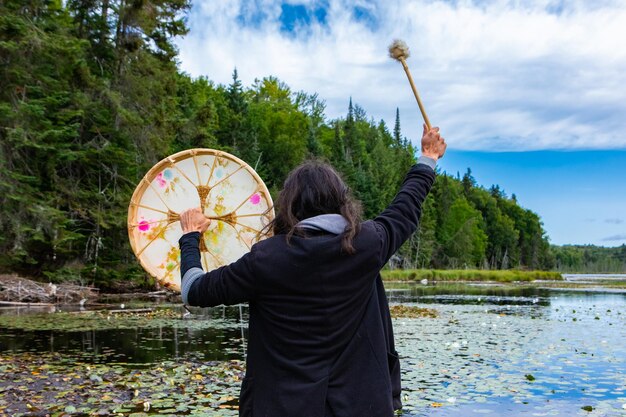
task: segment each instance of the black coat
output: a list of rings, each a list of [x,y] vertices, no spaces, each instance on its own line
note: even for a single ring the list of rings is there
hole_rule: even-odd
[[[411,168],[398,194],[386,210],[373,220],[364,222],[353,244],[357,252],[352,255],[341,252],[341,235],[325,234],[294,236],[287,243],[285,235],[277,235],[255,244],[250,252],[234,263],[207,273],[193,284],[188,295],[189,305],[210,306],[250,302],[249,337],[246,375],[242,385],[240,399],[240,416],[257,417],[384,417],[393,415],[393,410],[401,407],[399,359],[395,350],[390,314],[379,271],[402,244],[416,229],[423,202],[435,178],[435,172],[427,165],[417,164]],[[185,235],[181,238],[182,273],[192,267],[201,267],[198,246],[200,236],[198,232]]]

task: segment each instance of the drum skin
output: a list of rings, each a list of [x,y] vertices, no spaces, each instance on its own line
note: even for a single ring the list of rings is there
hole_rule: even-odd
[[[172,155],[160,161],[146,174],[137,187],[131,199],[128,214],[128,230],[131,247],[144,269],[162,285],[176,291],[180,291],[180,252],[177,240],[183,235],[178,214],[190,208],[199,207],[212,222],[200,241],[202,267],[207,271],[232,263],[249,251],[252,245],[268,235],[264,229],[274,217],[273,204],[270,194],[262,180],[250,166],[238,158],[225,152],[209,149],[190,149]]]

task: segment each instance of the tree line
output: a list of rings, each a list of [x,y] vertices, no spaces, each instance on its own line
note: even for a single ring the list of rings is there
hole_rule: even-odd
[[[327,160],[341,172],[363,205],[364,217],[374,217],[392,200],[408,168],[415,162],[416,148],[402,135],[399,112],[392,128],[368,116],[365,110],[348,98],[346,117],[327,119],[324,101],[315,94],[293,90],[272,75],[255,81],[251,86],[243,86],[235,69],[230,85],[216,84],[206,77],[193,78],[178,69],[173,37],[186,35],[185,15],[190,6],[188,0],[3,0],[0,9],[0,270],[57,280],[70,279],[106,287],[127,283],[151,285],[129,249],[126,224],[128,202],[136,185],[151,166],[167,155],[189,148],[205,147],[229,151],[249,163],[262,177],[275,197],[288,172],[308,157]],[[519,206],[514,195],[509,197],[496,185],[486,189],[477,185],[469,170],[460,178],[441,173],[425,203],[420,229],[391,262],[394,266],[434,268],[549,269],[556,266],[555,251],[550,246],[538,214]]]
[[[571,273],[626,273],[626,244],[618,247],[600,247],[593,245],[574,245],[552,246],[552,250],[555,256],[555,269],[560,272]]]

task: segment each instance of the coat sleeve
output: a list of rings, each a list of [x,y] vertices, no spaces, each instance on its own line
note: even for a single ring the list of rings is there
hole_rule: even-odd
[[[435,178],[435,172],[431,166],[423,163],[418,163],[413,166],[407,174],[399,191],[391,203],[374,221],[383,241],[381,257],[382,264],[385,264],[407,239],[416,231],[420,216],[422,205],[431,188]]]
[[[255,255],[254,250],[246,254],[237,261],[233,263],[208,272],[203,271],[200,259],[199,242],[200,232],[192,232],[182,236],[179,242],[181,253],[181,294],[184,303],[192,306],[209,307],[223,304],[228,305],[236,304],[254,299],[255,293],[255,277],[252,267]]]

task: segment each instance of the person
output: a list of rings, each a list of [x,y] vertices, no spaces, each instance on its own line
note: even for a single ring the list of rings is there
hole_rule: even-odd
[[[278,197],[275,219],[270,225],[273,236],[256,243],[249,252],[233,263],[208,272],[203,271],[200,260],[199,241],[210,222],[198,208],[183,212],[180,219],[184,234],[179,241],[181,250],[182,298],[184,303],[201,307],[249,302],[249,336],[245,377],[242,382],[239,403],[239,415],[247,417],[388,417],[401,407],[399,358],[395,349],[391,319],[380,271],[389,259],[417,228],[422,205],[435,179],[434,164],[445,152],[447,146],[437,127],[429,130],[424,125],[421,156],[408,173],[398,193],[388,207],[373,220],[361,222],[359,208],[342,179],[329,165],[319,162],[307,162],[290,172]]]

